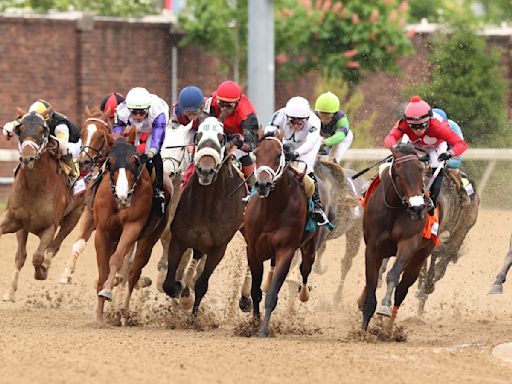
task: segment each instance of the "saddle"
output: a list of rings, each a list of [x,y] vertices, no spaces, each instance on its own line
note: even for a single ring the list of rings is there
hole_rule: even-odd
[[[302,171],[297,167],[291,164],[290,169],[294,175],[298,178],[302,178],[302,182],[301,184],[303,187],[307,197],[310,198],[314,195],[315,187],[314,182],[312,178],[306,174],[303,176],[303,171]]]
[[[464,173],[459,170],[453,169],[448,169],[447,173],[450,179],[454,184],[459,195],[461,199],[462,205],[466,205],[470,203],[470,196],[474,193],[474,189],[472,184],[465,173]]]

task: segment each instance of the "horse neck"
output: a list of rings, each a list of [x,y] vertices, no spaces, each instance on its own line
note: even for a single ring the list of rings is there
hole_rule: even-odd
[[[48,151],[44,151],[34,163],[32,170],[25,166],[20,168],[16,181],[23,180],[22,184],[24,189],[32,191],[37,194],[45,189],[41,188],[44,185],[50,185],[54,186],[55,182],[55,178],[51,174],[58,174],[58,160]]]
[[[280,178],[276,182],[273,189],[270,193],[266,199],[260,199],[264,205],[271,206],[275,208],[276,204],[281,207],[286,207],[291,201],[290,197],[297,192],[292,189],[303,189],[299,181],[295,175],[293,175],[291,171],[285,170]]]
[[[396,183],[392,179],[391,172],[387,170],[383,173],[382,178],[381,185],[383,189],[383,196],[386,203],[394,207],[402,206],[403,203],[401,198],[395,189],[394,184]]]

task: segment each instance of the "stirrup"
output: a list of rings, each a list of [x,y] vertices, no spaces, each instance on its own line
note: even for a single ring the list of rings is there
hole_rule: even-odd
[[[326,215],[324,211],[320,209],[315,209],[312,213],[311,211],[310,217],[316,222],[318,226],[327,225],[329,222],[329,220]]]

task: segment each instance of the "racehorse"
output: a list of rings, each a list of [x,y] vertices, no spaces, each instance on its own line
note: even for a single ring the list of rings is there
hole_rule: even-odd
[[[134,287],[140,276],[142,268],[146,265],[150,257],[153,246],[159,239],[164,227],[167,223],[168,206],[172,195],[172,186],[168,178],[164,177],[165,209],[162,215],[160,205],[153,202],[152,183],[145,164],[141,163],[139,155],[134,145],[136,130],[133,128],[126,133],[127,138],[119,137],[111,148],[106,163],[106,170],[108,174],[103,177],[95,197],[93,207],[94,222],[96,227],[95,242],[99,274],[97,286],[98,298],[97,317],[98,321],[103,321],[104,300],[112,300],[112,292],[115,276],[122,266],[125,255],[136,246],[133,264],[129,272],[128,285],[128,291],[124,304],[124,316],[127,315],[130,297]]]
[[[506,276],[509,270],[512,265],[512,234],[511,236],[509,245],[509,249],[505,257],[502,268],[496,278],[494,283],[489,290],[489,294],[503,294],[503,285],[506,280]]]
[[[18,283],[19,273],[25,262],[27,254],[26,245],[28,234],[32,233],[39,237],[40,241],[38,247],[33,256],[33,263],[35,270],[35,280],[45,280],[52,260],[63,240],[73,228],[78,220],[83,209],[81,195],[73,197],[73,192],[68,187],[67,177],[59,165],[58,152],[58,142],[50,137],[50,129],[44,119],[51,110],[47,109],[42,115],[32,112],[28,114],[18,108],[18,113],[21,117],[20,124],[13,130],[19,139],[20,163],[15,174],[15,178],[12,192],[9,196],[7,206],[0,220],[0,234],[16,232],[18,244],[15,262],[15,268],[9,289],[3,297],[4,301],[14,301]],[[55,234],[60,226],[59,233]]]
[[[435,287],[435,283],[445,275],[447,267],[450,262],[457,262],[460,256],[460,249],[469,231],[475,224],[478,216],[478,211],[480,200],[474,181],[468,179],[471,186],[469,194],[465,199],[462,194],[468,191],[460,191],[460,187],[456,185],[454,179],[457,175],[452,175],[448,172],[443,179],[443,186],[440,197],[442,201],[444,216],[439,229],[440,237],[444,238],[439,247],[434,248],[430,257],[430,265],[427,269],[428,260],[426,260],[419,276],[418,283],[419,314],[423,313],[425,304],[429,294],[433,293]]]
[[[214,117],[209,117],[201,123],[195,136],[196,152],[194,161],[195,171],[182,192],[170,229],[172,235],[169,247],[168,260],[168,269],[163,288],[167,295],[174,298],[180,297],[184,300],[190,300],[190,286],[183,287],[180,281],[176,281],[176,272],[184,253],[187,249],[192,248],[207,255],[203,271],[195,283],[195,295],[192,311],[194,315],[198,314],[199,306],[203,297],[207,292],[209,278],[224,255],[227,245],[242,224],[244,205],[242,200],[246,193],[243,188],[239,188],[242,180],[234,166],[230,155],[225,156],[226,146],[226,137],[224,133],[222,124]]]
[[[258,146],[254,152],[256,157],[255,184],[258,197],[254,197],[249,201],[244,218],[244,234],[247,244],[247,257],[252,277],[251,293],[254,320],[259,322],[260,316],[259,304],[262,298],[261,286],[263,273],[263,261],[274,258],[275,268],[270,288],[266,295],[265,304],[265,315],[260,330],[260,337],[269,336],[269,323],[271,315],[277,304],[279,291],[287,275],[296,250],[301,249],[302,259],[300,269],[302,280],[299,298],[306,302],[309,298],[308,277],[315,259],[315,252],[324,241],[329,231],[324,226],[309,232],[305,232],[308,215],[308,203],[306,193],[302,184],[305,173],[299,174],[286,163],[282,140],[283,132],[266,132],[264,136],[260,129]],[[332,221],[332,214],[325,191],[322,186],[321,191],[323,205],[328,216]]]
[[[113,139],[108,140],[112,133],[112,124],[108,112],[91,111],[87,107],[85,113],[86,119],[81,132],[82,147],[78,159],[81,173],[87,173],[86,180],[88,180],[85,196],[86,207],[81,215],[79,223],[79,234],[72,247],[72,252],[68,259],[65,269],[59,280],[60,284],[68,284],[72,282],[72,277],[75,270],[77,261],[80,255],[84,250],[95,228],[92,210],[92,202],[96,188],[100,180],[98,177],[101,170],[100,169],[104,162],[110,149]]]
[[[365,255],[366,284],[358,301],[359,308],[363,310],[362,330],[366,330],[376,308],[376,291],[379,273],[383,259],[396,255],[396,261],[387,276],[387,290],[379,313],[390,315],[389,329],[391,332],[399,308],[406,296],[409,288],[416,280],[424,261],[432,251],[435,245],[432,239],[424,238],[424,228],[428,220],[425,213],[426,209],[424,193],[424,178],[426,155],[419,156],[416,148],[410,143],[400,145],[392,149],[393,162],[382,174],[380,181],[371,194],[367,193],[363,218],[363,229],[366,246]],[[442,202],[438,202],[439,219],[442,220]],[[391,297],[394,290],[394,307],[390,311]]]

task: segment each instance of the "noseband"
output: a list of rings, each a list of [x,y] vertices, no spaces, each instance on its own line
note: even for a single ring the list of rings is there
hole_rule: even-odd
[[[261,172],[265,172],[269,174],[271,178],[271,189],[273,189],[277,180],[282,176],[286,167],[286,163],[285,158],[283,144],[279,139],[275,137],[270,136],[263,139],[266,140],[274,140],[279,143],[281,152],[280,157],[278,169],[274,171],[270,166],[264,165],[256,168],[254,172],[256,180]]]
[[[404,207],[408,207],[407,200],[404,195],[400,193],[395,183],[394,178],[393,168],[395,164],[399,164],[403,162],[414,160],[418,160],[418,155],[406,155],[393,160],[393,161],[389,169],[389,177],[394,190],[396,194],[400,199],[402,203],[400,206],[392,206],[387,202],[386,198],[385,189],[383,188],[383,192],[384,202],[385,206],[389,208],[396,209]],[[423,190],[421,197],[418,196],[417,198],[424,198],[425,193]]]
[[[18,148],[20,155],[26,147],[30,147],[36,151],[35,155],[34,160],[37,160],[46,149],[48,149],[49,138],[49,131],[47,123],[41,115],[37,115],[43,120],[43,125],[47,130],[48,134],[44,134],[41,144],[37,144],[37,143],[31,140],[20,142],[18,144]],[[26,114],[21,120],[27,116]]]

